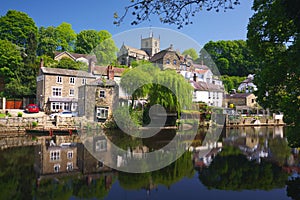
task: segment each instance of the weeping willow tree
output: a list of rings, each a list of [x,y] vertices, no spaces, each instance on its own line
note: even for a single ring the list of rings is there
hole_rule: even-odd
[[[172,70],[168,70],[162,71],[157,67],[154,66],[150,63],[142,63],[141,65],[124,73],[121,82],[121,87],[129,94],[131,94],[132,103],[139,98],[148,98],[148,107],[157,104],[162,106],[169,112],[180,112],[182,108],[186,109],[190,107],[192,103],[192,93],[193,89],[191,85],[179,74]]]
[[[153,83],[151,89],[149,92],[149,104],[152,105],[159,104],[163,106],[168,112],[180,112],[182,108],[188,109],[192,103],[192,93],[193,89],[191,85],[184,78],[184,77],[172,70],[168,70],[164,71],[160,71],[154,79],[154,85]]]

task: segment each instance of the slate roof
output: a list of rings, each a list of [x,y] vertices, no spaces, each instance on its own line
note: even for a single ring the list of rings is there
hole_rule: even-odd
[[[82,57],[87,59],[88,60],[92,58],[94,62],[95,60],[96,62],[96,56],[94,55],[85,54],[73,53],[65,51],[63,52],[56,52],[58,51],[54,52],[55,57],[56,57],[62,54],[67,54],[75,60]]]
[[[121,49],[122,48],[124,48],[132,52],[143,55],[148,56],[148,54],[143,50],[128,46],[129,45],[122,45]]]
[[[109,66],[94,66],[94,71],[92,72],[96,75],[107,75],[107,67]],[[120,77],[125,70],[125,68],[121,68],[113,67],[114,72],[114,76]]]
[[[83,77],[91,78],[95,78],[93,74],[86,72],[88,71],[76,70],[66,69],[56,68],[42,67],[40,68],[43,74],[49,74],[65,76]]]
[[[200,91],[208,91],[219,92],[223,92],[224,90],[218,85],[216,85],[214,84],[201,81],[195,82],[196,81],[191,81],[191,83],[195,90]]]
[[[108,79],[103,80],[102,78],[99,78],[95,80],[88,84],[86,85],[97,86],[115,86],[118,84],[113,80],[106,80]]]

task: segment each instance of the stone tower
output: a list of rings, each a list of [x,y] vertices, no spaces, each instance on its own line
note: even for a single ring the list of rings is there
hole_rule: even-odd
[[[155,38],[153,37],[153,33],[151,32],[149,37],[147,38],[141,38],[141,50],[143,50],[150,56],[148,57],[152,57],[152,56],[160,51],[160,38]]]

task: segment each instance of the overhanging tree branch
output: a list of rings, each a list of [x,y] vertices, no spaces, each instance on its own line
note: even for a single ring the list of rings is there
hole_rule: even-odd
[[[239,0],[130,0],[131,4],[125,8],[124,14],[120,16],[116,13],[113,14],[115,19],[114,24],[119,25],[123,22],[128,13],[131,12],[131,15],[135,16],[135,18],[131,23],[131,25],[135,25],[139,24],[144,21],[149,20],[152,15],[157,15],[162,23],[171,24],[175,24],[178,28],[182,28],[185,25],[192,24],[191,17],[195,16],[195,14],[205,9],[208,11],[213,10],[217,12],[221,10],[225,11],[229,9],[233,9],[233,5],[237,5],[240,4]]]

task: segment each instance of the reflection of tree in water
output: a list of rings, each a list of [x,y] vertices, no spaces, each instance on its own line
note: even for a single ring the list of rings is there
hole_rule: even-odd
[[[110,189],[110,184],[108,188],[106,178],[107,180],[108,176],[100,175],[95,179],[91,181],[88,180],[88,176],[79,176],[81,177],[75,176],[69,176],[57,179],[43,179],[40,183],[39,187],[36,190],[34,195],[36,199],[69,199],[73,196],[83,199],[94,199],[92,198],[103,199],[108,194]],[[110,180],[113,182],[115,179]]]
[[[35,182],[35,174],[33,169],[34,157],[34,151],[33,147],[19,147],[17,148],[11,148],[6,150],[0,151],[0,199],[32,199],[32,187]]]
[[[270,162],[263,161],[259,164],[253,161],[249,161],[242,153],[239,149],[231,146],[225,146],[222,151],[222,152],[217,155],[209,167],[203,169],[199,173],[199,178],[202,183],[210,189],[213,188],[225,190],[248,190],[257,189],[268,190],[276,188],[281,188],[285,186],[285,182],[288,176],[280,167]]]
[[[300,125],[294,127],[292,126],[290,126],[286,127],[286,136],[290,147],[295,148],[296,148],[300,147]]]
[[[293,198],[291,199],[300,200],[300,177],[297,177],[299,178],[292,179],[288,181],[287,181],[286,185],[287,183],[287,196]]]
[[[122,172],[118,172],[118,179],[122,188],[127,189],[145,189],[150,190],[157,187],[158,183],[169,187],[173,184],[181,180],[182,178],[187,177],[192,178],[195,172],[193,166],[191,159],[191,153],[186,152],[177,160],[170,165],[160,170],[146,173],[135,174]]]

